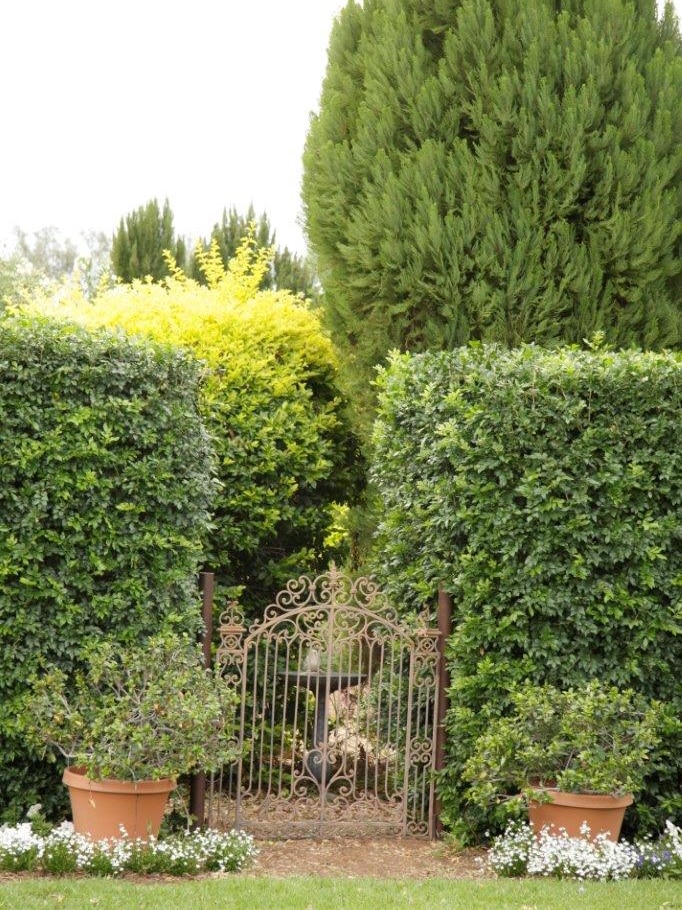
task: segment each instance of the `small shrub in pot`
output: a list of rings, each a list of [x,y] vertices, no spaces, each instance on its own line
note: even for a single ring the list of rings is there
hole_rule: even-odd
[[[469,782],[468,795],[474,804],[485,805],[498,800],[525,801],[533,807],[562,799],[561,794],[580,794],[623,802],[623,809],[642,788],[650,753],[660,740],[661,706],[630,691],[602,685],[594,679],[583,686],[561,690],[552,686],[523,685],[513,693],[511,714],[493,720],[485,733],[478,738],[475,750],[464,767],[463,777]]]
[[[218,671],[204,669],[199,648],[186,638],[170,635],[157,635],[143,645],[120,649],[107,641],[89,649],[87,667],[70,679],[61,669],[52,669],[35,680],[26,701],[25,730],[32,743],[55,748],[68,759],[65,781],[81,774],[91,794],[99,790],[101,781],[133,782],[135,793],[147,782],[167,780],[171,790],[178,776],[198,771],[212,771],[234,760],[233,724],[236,695]],[[74,821],[78,828],[73,795]]]

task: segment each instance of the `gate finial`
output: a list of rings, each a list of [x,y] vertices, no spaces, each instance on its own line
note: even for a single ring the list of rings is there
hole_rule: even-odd
[[[335,562],[332,561],[329,567],[328,574],[330,586],[335,589],[339,586],[341,579],[341,573],[337,567]]]

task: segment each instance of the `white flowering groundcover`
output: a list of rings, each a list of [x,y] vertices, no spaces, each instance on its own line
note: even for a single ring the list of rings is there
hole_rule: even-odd
[[[163,839],[152,838],[146,842],[125,837],[97,842],[75,832],[70,822],[65,822],[45,832],[34,821],[11,826],[0,826],[0,871],[38,871],[54,874],[82,872],[86,874],[111,876],[126,872],[143,873],[160,873],[172,875],[195,875],[202,872],[235,872],[243,868],[257,853],[253,838],[242,832],[220,832],[212,829],[171,835]]]
[[[645,839],[634,843],[609,841],[605,835],[597,835],[593,841],[589,840],[590,829],[584,825],[581,837],[570,837],[562,828],[556,835],[545,828],[537,836],[530,824],[518,822],[511,823],[504,833],[493,841],[488,856],[488,864],[498,875],[506,877],[525,876],[539,876],[601,881],[631,878],[650,878],[657,877],[682,878],[682,830],[668,820],[663,836],[657,840]]]

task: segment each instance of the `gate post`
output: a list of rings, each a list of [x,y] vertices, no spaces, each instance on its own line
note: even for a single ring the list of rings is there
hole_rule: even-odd
[[[199,577],[200,589],[202,593],[202,616],[204,629],[202,639],[202,645],[204,665],[207,669],[211,669],[211,650],[213,627],[214,572],[202,572]],[[191,776],[190,787],[189,811],[194,820],[192,824],[193,831],[204,826],[205,820],[205,808],[206,776],[205,772],[198,772]]]
[[[435,765],[435,772],[441,772],[445,766],[445,744],[446,738],[445,723],[448,707],[448,693],[450,682],[446,661],[446,646],[451,633],[452,597],[440,587],[438,595],[438,608],[437,613],[439,637],[438,642],[438,664],[439,688],[436,724],[437,722]],[[443,827],[441,816],[442,807],[440,798],[436,797],[434,808],[435,822],[434,837],[442,837]]]

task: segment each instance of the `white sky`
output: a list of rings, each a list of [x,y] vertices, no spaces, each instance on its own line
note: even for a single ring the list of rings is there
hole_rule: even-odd
[[[194,0],[191,4],[169,0],[2,0],[0,8],[0,109],[3,127],[0,142],[0,240],[8,237],[16,224],[29,232],[52,224],[74,239],[90,228],[112,234],[122,216],[153,198],[170,200],[177,232],[191,237],[208,234],[226,206],[245,212],[252,201],[257,212],[267,211],[279,243],[302,253],[306,246],[299,226],[301,158],[310,113],[318,105],[332,20],[345,0]],[[682,0],[674,0],[679,14]]]
[[[153,198],[169,198],[178,234],[207,235],[226,206],[245,212],[252,201],[257,212],[267,211],[279,243],[303,252],[305,244],[299,227],[301,158],[310,112],[317,107],[326,63],[326,52],[333,19],[344,0],[197,0],[187,4],[169,0],[2,0],[0,7],[0,239],[9,235],[16,224],[29,231],[53,224],[75,239],[85,229],[113,232],[122,216]]]

